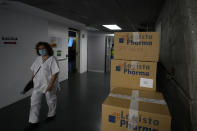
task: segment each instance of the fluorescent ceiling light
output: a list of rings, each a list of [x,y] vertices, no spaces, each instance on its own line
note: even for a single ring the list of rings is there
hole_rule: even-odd
[[[117,25],[102,25],[105,27],[111,30],[121,30],[121,28]]]

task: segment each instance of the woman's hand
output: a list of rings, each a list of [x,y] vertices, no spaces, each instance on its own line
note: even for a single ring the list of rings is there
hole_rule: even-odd
[[[50,92],[52,89],[54,87],[50,84],[47,88],[45,93]]]

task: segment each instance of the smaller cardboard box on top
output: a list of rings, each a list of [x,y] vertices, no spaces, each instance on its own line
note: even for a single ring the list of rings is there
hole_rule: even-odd
[[[136,131],[170,131],[171,127],[171,117],[168,108],[163,99],[163,97],[161,93],[156,92],[144,91],[134,90],[126,88],[114,88],[102,105],[102,131],[129,131],[127,130]]]
[[[111,75],[110,86],[112,91],[113,87],[119,87],[135,89],[142,90],[152,91],[156,91],[156,77],[157,63],[155,62],[146,62],[136,61],[118,60],[112,60],[111,63]]]
[[[116,32],[114,38],[114,59],[127,60],[131,60],[148,61],[157,62],[159,58],[159,33],[157,32]]]

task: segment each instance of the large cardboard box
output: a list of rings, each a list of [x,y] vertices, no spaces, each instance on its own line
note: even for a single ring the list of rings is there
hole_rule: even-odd
[[[157,32],[116,32],[114,38],[114,59],[129,60],[149,61],[155,61],[157,62],[159,58],[159,33]]]
[[[171,117],[169,112],[168,107],[163,100],[163,97],[161,93],[146,91],[138,91],[139,94],[134,97],[139,99],[134,99],[130,96],[135,95],[136,91],[126,88],[114,88],[111,93],[107,98],[102,105],[102,131],[156,131],[170,131],[171,127]],[[131,106],[134,105],[138,108],[132,108],[135,106]]]
[[[116,60],[112,60],[111,63],[111,78],[110,85],[112,90],[112,87],[122,87],[135,89],[152,91],[156,91],[156,75],[157,63],[155,62],[146,62],[134,61]]]

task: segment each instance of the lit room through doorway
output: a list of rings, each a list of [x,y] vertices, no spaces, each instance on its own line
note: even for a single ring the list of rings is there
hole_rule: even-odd
[[[69,30],[68,48],[68,70],[69,76],[70,76],[75,73],[79,72],[79,44],[78,33],[79,35],[78,31],[74,30]]]

